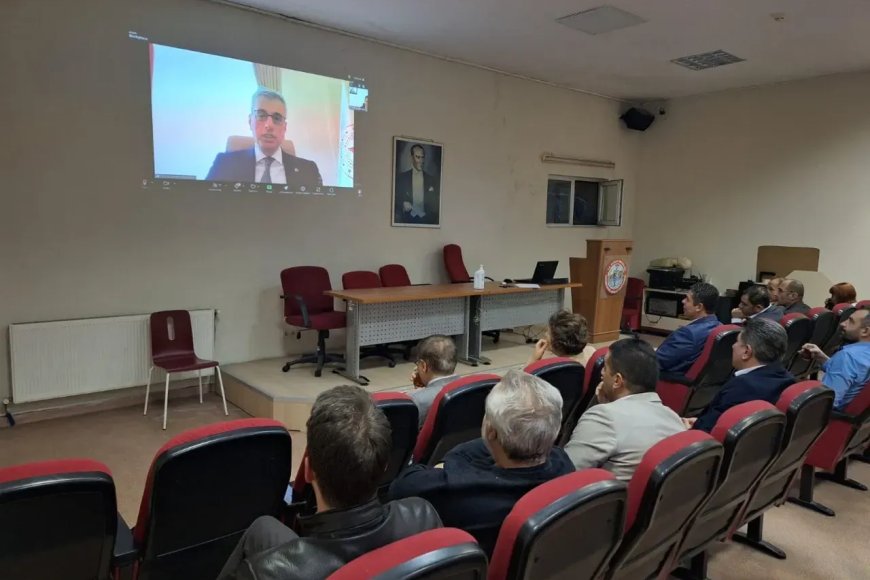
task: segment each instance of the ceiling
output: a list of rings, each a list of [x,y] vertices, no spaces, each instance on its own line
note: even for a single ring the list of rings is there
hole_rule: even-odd
[[[435,55],[446,57],[575,89],[624,100],[650,101],[870,68],[870,0],[392,0],[232,0],[238,3]],[[606,3],[644,18],[646,23],[596,35],[580,32],[554,22],[558,18],[602,5]],[[743,58],[745,62],[694,72],[671,63],[671,59],[721,49]],[[774,21],[773,13],[785,14],[783,21]]]

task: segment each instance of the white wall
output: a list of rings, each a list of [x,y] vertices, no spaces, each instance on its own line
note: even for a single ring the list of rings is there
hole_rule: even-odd
[[[854,282],[860,298],[870,298],[870,270],[865,266],[870,240],[870,120],[867,109],[870,98],[870,73],[835,76],[676,100],[670,104],[666,118],[661,118],[643,136],[636,208],[635,236],[638,253],[632,269],[641,274],[651,258],[684,254],[693,260],[696,270],[708,274],[719,289],[736,288],[738,282],[754,276],[758,245],[813,246],[821,250],[819,269],[834,281]]]
[[[585,254],[585,238],[631,238],[639,137],[618,127],[619,103],[512,78],[289,23],[280,20],[198,0],[48,0],[0,2],[0,115],[5,132],[0,143],[0,328],[15,322],[138,313],[171,308],[218,307],[217,357],[227,363],[281,355],[304,345],[282,337],[279,270],[292,265],[319,264],[330,269],[336,287],[344,270],[375,269],[387,262],[404,263],[414,281],[443,281],[440,249],[445,242],[462,244],[470,268],[482,263],[497,278],[529,274],[536,259],[559,258],[559,275],[567,276],[568,256]],[[131,29],[157,42],[342,77],[351,73],[365,76],[371,91],[371,111],[356,120],[356,160],[365,195],[362,199],[291,198],[200,193],[143,192],[138,186],[150,166],[150,118],[146,62],[141,59],[141,45],[126,38]],[[537,160],[543,150],[614,160],[615,172],[577,168],[575,176],[623,178],[626,183],[623,228],[547,228],[544,223],[547,168]],[[442,229],[390,228],[390,153],[394,134],[430,138],[445,144]],[[8,361],[0,356],[0,396],[9,393]],[[9,348],[3,332],[0,348]]]

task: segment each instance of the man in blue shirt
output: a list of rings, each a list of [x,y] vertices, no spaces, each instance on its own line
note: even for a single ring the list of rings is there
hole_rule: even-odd
[[[834,410],[843,410],[861,391],[870,379],[870,309],[863,308],[857,310],[840,325],[846,341],[852,343],[846,345],[830,358],[816,345],[810,343],[803,345],[801,355],[811,357],[822,364],[823,377],[821,382],[835,392]]]
[[[682,302],[684,315],[693,321],[669,335],[656,351],[656,355],[660,371],[670,373],[685,373],[699,356],[710,332],[720,324],[714,313],[719,296],[719,292],[716,287],[707,283],[696,283],[690,289]]]

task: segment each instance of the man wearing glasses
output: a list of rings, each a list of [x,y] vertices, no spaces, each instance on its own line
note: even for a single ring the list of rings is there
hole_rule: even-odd
[[[249,124],[255,141],[253,147],[218,154],[206,178],[209,181],[231,181],[289,185],[295,190],[302,186],[322,186],[322,180],[316,163],[290,154],[281,149],[286,130],[286,102],[280,94],[266,89],[260,89],[253,95]]]

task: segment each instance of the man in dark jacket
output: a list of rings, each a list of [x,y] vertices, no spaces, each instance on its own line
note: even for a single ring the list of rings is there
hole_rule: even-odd
[[[317,513],[300,519],[301,537],[272,517],[259,517],[245,533],[224,567],[218,579],[257,580],[311,580],[324,579],[350,560],[390,543],[423,531],[441,527],[441,520],[431,505],[421,498],[410,498],[382,505],[376,497],[377,485],[387,466],[392,443],[389,423],[383,412],[374,405],[368,393],[358,386],[338,386],[317,396],[307,423],[308,442],[307,455],[300,467],[313,488],[317,503]]]
[[[721,415],[730,408],[749,401],[762,400],[775,404],[783,390],[795,383],[794,377],[785,369],[780,361],[787,347],[787,334],[781,325],[766,319],[755,318],[749,320],[740,332],[732,350],[732,364],[736,371],[734,375],[722,388],[694,423],[692,419],[685,420],[695,428],[708,432],[712,430]]]
[[[444,457],[443,468],[418,465],[407,468],[390,486],[390,497],[395,498],[422,497],[434,505],[445,525],[462,529],[473,535],[486,553],[491,556],[502,522],[518,500],[537,485],[574,471],[574,467],[564,450],[552,446],[560,430],[562,399],[558,390],[541,379],[517,370],[512,370],[493,388],[486,400],[482,431],[483,437],[457,446]]]

